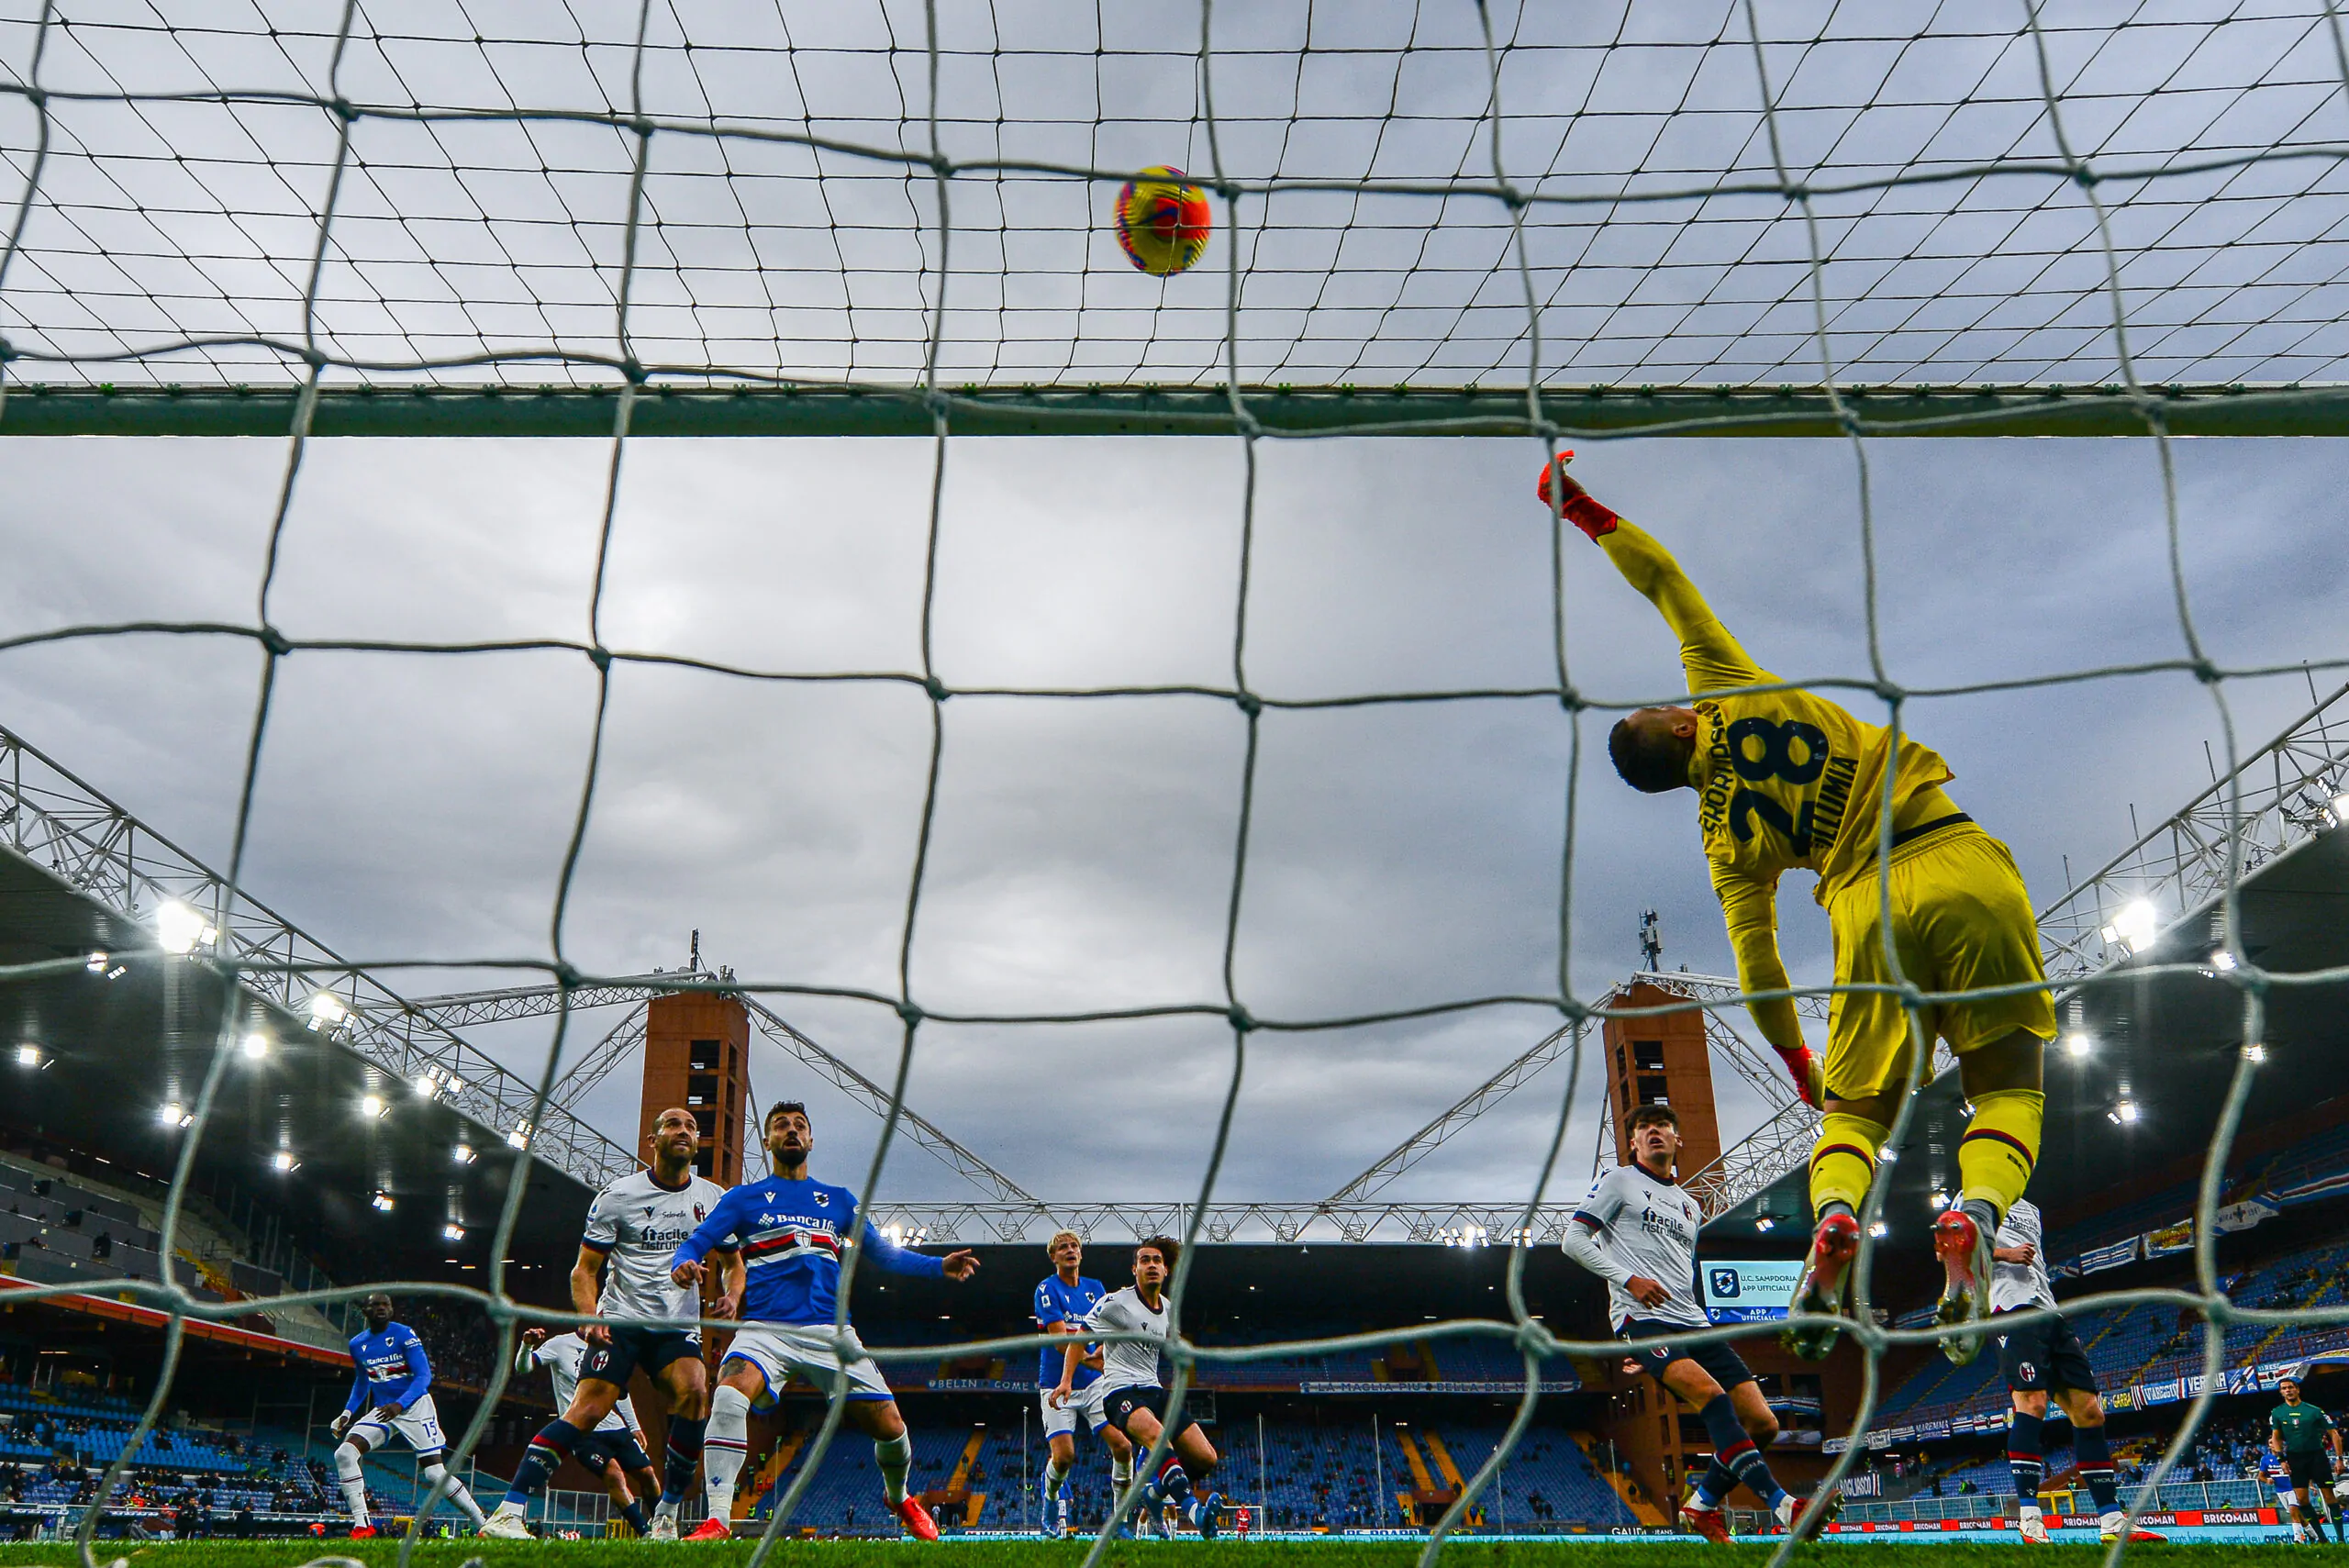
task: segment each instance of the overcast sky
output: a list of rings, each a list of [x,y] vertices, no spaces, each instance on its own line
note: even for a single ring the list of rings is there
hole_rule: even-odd
[[[929,736],[927,702],[894,684],[792,686],[622,665],[567,943],[575,962],[611,973],[677,964],[696,927],[707,955],[749,977],[891,990]],[[940,807],[913,970],[916,997],[936,1010],[1041,1012],[1217,1000],[1244,728],[1227,702],[1163,696],[1080,704],[961,697],[948,703]],[[1549,987],[1569,726],[1554,703],[1424,705],[1266,717],[1236,984],[1252,1011],[1286,1019]],[[248,880],[256,894],[346,954],[444,960],[540,954],[592,717],[591,669],[579,655],[300,655],[284,665],[261,773]],[[1527,442],[1419,440],[1264,445],[1248,671],[1256,689],[1283,696],[1544,682],[1548,668],[1547,543]],[[1225,681],[1234,628],[1241,463],[1234,441],[958,440],[941,537],[936,662],[957,685]],[[930,448],[925,442],[644,441],[627,455],[605,627],[610,643],[806,672],[915,668]],[[1896,681],[1939,685],[2177,654],[2154,451],[2147,441],[1884,441],[1872,445],[1887,662]],[[439,639],[583,636],[605,450],[598,442],[316,442],[286,531],[277,617],[288,633]],[[0,625],[250,616],[282,446],[274,441],[13,441]],[[1221,1027],[1180,1023],[923,1029],[911,1099],[959,1139],[1044,1196],[1177,1196],[1193,1187],[1231,1052]],[[1593,489],[1674,546],[1755,655],[1790,676],[1865,673],[1854,460],[1838,441],[1622,442],[1577,461]],[[2189,676],[2161,675],[1919,703],[1911,726],[1952,761],[1958,802],[2013,845],[2041,903],[2114,851],[2205,784],[2217,712]],[[168,835],[223,859],[259,663],[245,641],[128,639],[19,651],[0,660],[6,721]],[[1500,1008],[1398,1027],[1254,1037],[1227,1190],[1241,1196],[1318,1198],[1555,1025],[1541,1009]],[[2338,607],[2349,452],[2330,442],[2180,442],[2185,555],[2198,617],[2215,657],[2236,664],[2349,656]],[[1638,911],[1662,911],[1668,964],[1720,973],[1730,964],[1687,797],[1640,797],[1612,779],[1587,717],[1571,962],[1586,996],[1633,966]],[[1676,690],[1673,642],[1653,613],[1577,535],[1566,555],[1570,664],[1578,686],[1618,701]],[[1407,1177],[1397,1194],[1488,1199],[1522,1191],[1564,1085],[1553,1070]],[[896,1018],[871,1005],[799,999],[781,1010],[876,1078],[891,1065]],[[2229,684],[2243,738],[2255,744],[2309,703],[2299,676]],[[1824,921],[1796,877],[1782,900],[1786,949],[1798,979],[1828,978]],[[818,1096],[832,1175],[861,1170],[874,1124]],[[956,1178],[916,1153],[895,1174],[907,1195],[958,1196]],[[586,1107],[625,1138],[635,1095],[619,1074]],[[528,1070],[546,1030],[517,1025],[483,1041]],[[807,1083],[763,1044],[754,1074],[764,1097]],[[411,995],[498,980],[454,972],[400,980]],[[1586,1169],[1596,1123],[1577,1114],[1575,1169]],[[1754,1113],[1727,1095],[1732,1134]]]
[[[518,379],[610,379],[577,355],[612,355],[635,138],[610,125],[403,118],[412,105],[607,115],[631,103],[636,3],[505,6],[492,39],[456,4],[368,10],[330,83],[339,2],[172,15],[59,8],[40,72],[51,93],[230,94],[225,103],[52,98],[42,187],[0,294],[0,328],[20,352],[147,359],[15,364],[12,379],[283,379],[342,121],[282,96],[341,92],[359,105],[314,319],[328,353],[415,366],[484,350],[547,350]],[[2060,169],[2062,144],[2097,161],[2147,380],[2340,380],[2349,198],[2331,154],[2143,181],[2127,172],[2340,140],[2349,119],[2321,6],[2043,7],[2068,143],[2047,117],[2022,8],[1762,4],[1782,151],[1817,198],[1832,357],[1854,382],[2105,382],[2117,377],[2096,215]],[[1196,273],[1162,285],[1126,268],[1100,220],[1108,185],[977,170],[957,178],[941,367],[954,380],[1212,382],[1221,373],[1228,247],[1242,258],[1238,362],[1257,380],[1521,383],[1531,349],[1506,208],[1489,199],[1292,191],[1246,200]],[[566,942],[573,962],[614,973],[682,962],[689,935],[744,977],[893,992],[930,739],[928,702],[902,684],[791,684],[620,665]],[[1254,1014],[1297,1021],[1553,987],[1571,720],[1554,702],[1494,700],[1265,715],[1233,984]],[[1232,704],[1196,696],[1067,701],[953,698],[911,979],[925,1008],[996,1014],[1219,1002],[1245,726]],[[396,982],[411,995],[498,982],[464,961],[547,954],[555,880],[584,770],[595,682],[581,656],[302,654],[284,665],[259,777],[248,886],[343,953],[448,963]],[[1270,440],[1260,448],[1246,668],[1256,691],[1292,697],[1551,682],[1550,555],[1530,440]],[[955,440],[939,537],[934,662],[951,686],[1230,682],[1244,468],[1236,440]],[[933,450],[926,441],[639,441],[623,470],[601,628],[607,644],[799,673],[917,670]],[[1885,662],[1893,680],[1926,686],[2182,655],[2149,442],[1943,440],[1871,446]],[[883,157],[669,131],[652,141],[629,328],[644,360],[801,378],[911,379],[931,331],[939,213],[927,172]],[[597,442],[319,440],[295,495],[272,608],[294,637],[584,639],[607,454]],[[1552,384],[1794,382],[1817,373],[1805,225],[1773,194],[1531,208],[1525,236]],[[250,619],[284,442],[16,439],[0,448],[0,635],[118,619]],[[1497,8],[1506,168],[1523,189],[1590,197],[1767,179],[1773,157],[1741,5]],[[1244,182],[1485,179],[1491,93],[1473,6],[1348,4],[1219,10],[1214,76],[1226,171]],[[1232,1056],[1216,1020],[1095,1026],[924,1028],[910,1098],[956,1137],[1048,1198],[1189,1195]],[[1856,465],[1840,440],[1586,442],[1576,473],[1675,549],[1755,656],[1788,676],[1865,675]],[[2220,717],[2193,679],[2174,673],[1918,703],[1909,726],[1952,762],[1958,802],[2011,843],[2042,905],[2209,782]],[[1155,4],[1059,6],[941,7],[941,142],[955,158],[1208,165],[1195,15]],[[259,666],[245,640],[122,638],[0,655],[0,719],[198,854],[225,859]],[[657,7],[640,78],[649,113],[894,150],[929,145],[920,6]],[[1521,1006],[1252,1040],[1226,1194],[1316,1199],[1557,1025]],[[2178,442],[2183,562],[2210,654],[2230,664],[2344,658],[2343,449],[2319,440]],[[1568,959],[1586,998],[1631,968],[1640,910],[1659,909],[1669,966],[1729,967],[1687,799],[1641,798],[1614,782],[1586,717]],[[1564,586],[1573,682],[1594,698],[1660,699],[1682,689],[1669,635],[1590,547],[1570,537]],[[1553,1070],[1392,1189],[1488,1200],[1523,1193],[1564,1087]],[[859,1180],[874,1128],[762,1046],[756,1087],[816,1102],[825,1174]],[[781,1009],[837,1052],[885,1080],[898,1025],[872,1004],[797,998]],[[2228,686],[2246,747],[2310,705],[2298,674]],[[1802,877],[1782,897],[1786,952],[1799,980],[1827,980],[1826,930]],[[0,94],[0,160],[23,179],[39,125],[26,94]],[[0,79],[29,82],[39,6],[0,14]],[[915,1153],[887,1190],[954,1198],[957,1179]],[[547,1031],[516,1025],[480,1043],[529,1072]],[[585,1108],[625,1139],[635,1098],[623,1074]],[[1884,187],[2006,159],[2039,172]],[[1567,1169],[1586,1170],[1597,1123],[1583,1110]],[[1732,1137],[1756,1106],[1725,1092]]]

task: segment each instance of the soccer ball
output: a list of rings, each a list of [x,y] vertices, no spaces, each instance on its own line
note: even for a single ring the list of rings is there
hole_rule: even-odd
[[[1182,169],[1156,165],[1143,171],[1143,177],[1124,184],[1118,195],[1114,227],[1120,247],[1136,268],[1155,276],[1170,276],[1188,269],[1203,256],[1212,229],[1212,215],[1205,191],[1186,182]]]

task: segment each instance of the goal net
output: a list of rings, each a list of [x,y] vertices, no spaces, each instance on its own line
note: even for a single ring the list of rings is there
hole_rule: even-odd
[[[1528,474],[1557,446],[1637,435],[1815,434],[1849,444],[1856,483],[1842,546],[1867,563],[1867,664],[1820,683],[1898,727],[1914,696],[1879,639],[1869,443],[1887,434],[2099,434],[2138,438],[2159,480],[2173,569],[2174,651],[2125,669],[2198,676],[2227,723],[2229,681],[2192,618],[2170,442],[2183,434],[2340,433],[2349,330],[2349,50],[2331,0],[2283,0],[2253,15],[2169,5],[1554,7],[1429,0],[1408,5],[685,6],[671,5],[101,7],[49,0],[0,19],[0,434],[282,434],[284,465],[249,623],[42,626],[0,639],[0,649],[164,631],[248,641],[262,661],[219,930],[238,897],[279,671],[322,648],[273,623],[273,577],[309,441],[331,434],[601,435],[598,536],[608,551],[631,443],[659,434],[917,434],[933,438],[930,562],[961,435],[1122,433],[1221,438],[1245,454],[1239,599],[1228,680],[1204,687],[1036,687],[1001,696],[1227,702],[1241,740],[1219,993],[1142,1012],[1229,1023],[1229,1082],[1186,1241],[1215,1199],[1252,1039],[1512,1005],[1594,1029],[1600,998],[1569,973],[1575,830],[1568,790],[1553,987],[1534,995],[1469,992],[1430,973],[1411,1007],[1276,1018],[1233,982],[1249,887],[1259,737],[1314,709],[1486,700],[1546,704],[1581,774],[1595,734],[1644,694],[1585,690],[1566,659],[1564,567],[1553,572],[1553,675],[1525,689],[1384,688],[1300,697],[1251,683],[1248,585],[1261,442],[1333,436],[1517,435]],[[916,664],[843,678],[921,693],[931,733],[894,992],[855,991],[780,973],[727,983],[755,996],[828,995],[894,1011],[903,1026],[891,1118],[931,1018],[913,976],[956,677],[932,657],[927,590]],[[2065,1311],[2158,1296],[2199,1312],[2208,1380],[2139,1496],[2152,1498],[2221,1388],[2228,1324],[2267,1320],[2228,1300],[2209,1238],[2258,1049],[2234,1067],[2199,1194],[2196,1289],[2084,1296]],[[1429,1551],[1474,1510],[1535,1414],[1544,1357],[1610,1352],[1554,1336],[1513,1291],[1508,1312],[1281,1348],[1289,1354],[1432,1337],[1490,1340],[1522,1352],[1527,1382],[1507,1436],[1451,1503]],[[1216,229],[1195,271],[1159,280],[1126,264],[1105,217],[1120,183],[1168,163],[1210,193]],[[347,963],[205,939],[115,958],[294,1003]],[[2269,991],[2341,977],[2267,972],[2236,939],[2237,806],[2221,810],[2212,944],[2255,1049]],[[145,1434],[167,1415],[184,1326],[232,1312],[167,1284],[122,1286],[170,1315],[166,1368],[79,1530],[89,1540]],[[1865,1253],[1852,1338],[1867,1372],[1858,1423],[1826,1485],[1865,1454],[1886,1351],[1934,1337],[1871,1316]],[[1512,1284],[1528,1245],[1554,1239],[1571,1087],[1513,1227]],[[596,805],[601,703],[540,974],[590,987],[563,945],[571,870]],[[502,1340],[563,1315],[518,1301],[499,1262],[479,1290],[425,1281],[393,1287],[485,1310]],[[236,1051],[227,1023],[191,1099],[162,1251]],[[570,643],[600,683],[674,654],[607,646],[598,632]],[[764,1529],[775,1540],[841,1423],[843,1389]],[[558,1032],[520,1123],[524,1143],[578,1038]],[[463,659],[474,646],[337,639],[335,649]],[[1172,1341],[1177,1406],[1199,1366],[1232,1351]],[[508,1353],[453,1454],[479,1445],[507,1377]],[[2123,667],[2090,662],[2008,685],[2094,681]],[[814,673],[696,662],[716,674],[772,683]],[[529,1184],[514,1182],[492,1255],[501,1259]],[[63,960],[0,969],[20,985],[52,976]],[[859,1191],[886,1195],[885,1136]],[[964,1022],[1077,1022],[1031,1008]],[[2094,986],[2102,959],[2061,972],[2059,985]],[[340,1303],[375,1287],[353,1283],[302,1297]],[[1914,1017],[1943,999],[1906,985]]]

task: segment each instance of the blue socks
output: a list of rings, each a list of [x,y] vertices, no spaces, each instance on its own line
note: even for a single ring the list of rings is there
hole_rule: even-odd
[[[2114,1468],[2104,1426],[2099,1425],[2092,1428],[2075,1428],[2075,1444],[2078,1468],[2101,1515],[2120,1508]]]
[[[674,1507],[692,1490],[707,1424],[707,1419],[690,1419],[673,1416],[668,1422],[664,1452],[662,1503]]]
[[[623,1516],[639,1537],[648,1537],[651,1533],[651,1523],[640,1501],[631,1500],[622,1511]]]
[[[545,1488],[550,1477],[584,1433],[559,1417],[532,1438],[518,1467],[505,1501],[522,1507]]]
[[[1775,1508],[1787,1495],[1775,1480],[1758,1447],[1745,1432],[1735,1413],[1731,1396],[1726,1392],[1714,1397],[1699,1413],[1715,1448],[1713,1465],[1745,1485],[1769,1508]],[[1714,1478],[1709,1467],[1706,1482]],[[1699,1482],[1700,1496],[1706,1483]]]
[[[2019,1504],[2036,1508],[2045,1473],[2043,1442],[2043,1418],[2017,1410],[2012,1413],[2008,1457]],[[2097,1429],[2097,1435],[2101,1440],[2102,1429]]]

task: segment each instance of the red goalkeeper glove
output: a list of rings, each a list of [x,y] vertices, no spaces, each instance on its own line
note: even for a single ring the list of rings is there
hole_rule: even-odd
[[[1564,473],[1564,465],[1574,454],[1566,450],[1543,468],[1536,491],[1545,508],[1552,506],[1553,479],[1562,486],[1563,498],[1557,510],[1595,543],[1616,528],[1620,519],[1617,514],[1595,499],[1575,480]]]
[[[1795,1082],[1798,1095],[1804,1103],[1822,1111],[1824,1099],[1823,1069],[1818,1055],[1806,1045],[1790,1049],[1775,1048]]]

